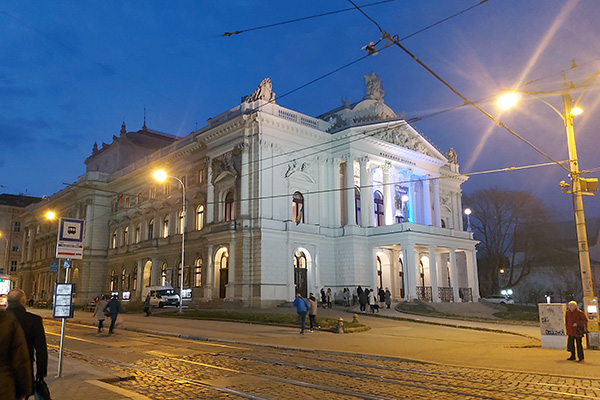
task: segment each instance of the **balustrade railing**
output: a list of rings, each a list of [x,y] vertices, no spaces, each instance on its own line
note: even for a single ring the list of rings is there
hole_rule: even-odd
[[[429,302],[433,302],[432,289],[430,286],[417,286],[417,293],[418,299],[424,301]]]

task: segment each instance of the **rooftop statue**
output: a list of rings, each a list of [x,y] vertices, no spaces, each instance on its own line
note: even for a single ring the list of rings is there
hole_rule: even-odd
[[[382,101],[385,93],[381,88],[381,78],[376,76],[374,72],[369,75],[364,75],[365,83],[367,90],[365,96],[362,98],[365,100],[369,100],[369,99]]]
[[[259,100],[272,101],[276,100],[275,99],[275,94],[272,90],[272,83],[270,78],[265,78],[259,85],[257,89],[250,95],[244,100],[249,103]]]

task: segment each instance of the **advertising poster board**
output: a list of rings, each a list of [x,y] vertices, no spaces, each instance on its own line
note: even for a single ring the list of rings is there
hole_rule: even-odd
[[[562,349],[566,351],[566,345],[567,339],[565,325],[565,316],[566,308],[565,304],[559,303],[541,303],[538,304],[539,310],[541,340],[542,348]]]

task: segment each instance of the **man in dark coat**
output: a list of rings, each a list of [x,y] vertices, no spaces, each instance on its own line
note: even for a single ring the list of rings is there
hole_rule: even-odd
[[[29,352],[32,376],[37,380],[41,380],[47,376],[48,355],[45,332],[42,318],[39,316],[26,311],[25,306],[27,303],[25,292],[20,289],[12,289],[7,296],[7,309],[13,313],[22,328],[24,332]],[[35,361],[36,368],[33,367]]]
[[[28,397],[32,392],[32,377],[26,339],[22,329],[13,314],[0,308],[0,399],[20,399]]]
[[[581,310],[577,308],[577,303],[571,300],[568,304],[568,309],[565,315],[565,324],[568,338],[567,349],[572,354],[567,360],[575,360],[575,342],[576,344],[578,361],[583,361],[584,359],[582,340],[587,322],[587,318]]]
[[[109,329],[109,334],[113,334],[115,332],[113,332],[117,317],[120,312],[121,314],[121,306],[119,301],[118,300],[116,295],[113,295],[113,296],[109,302],[108,302],[103,311],[107,311],[108,310],[109,315],[111,319],[111,323]]]

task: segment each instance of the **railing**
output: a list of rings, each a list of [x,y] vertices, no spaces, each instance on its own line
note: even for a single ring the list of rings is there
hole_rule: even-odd
[[[472,302],[473,300],[472,292],[472,288],[459,288],[459,296],[462,302]]]
[[[438,287],[438,295],[441,301],[444,302],[453,302],[454,300],[453,288],[451,287]]]
[[[432,292],[432,288],[429,286],[417,286],[416,289],[417,289],[417,293],[418,299],[423,301],[432,302],[433,300]]]

